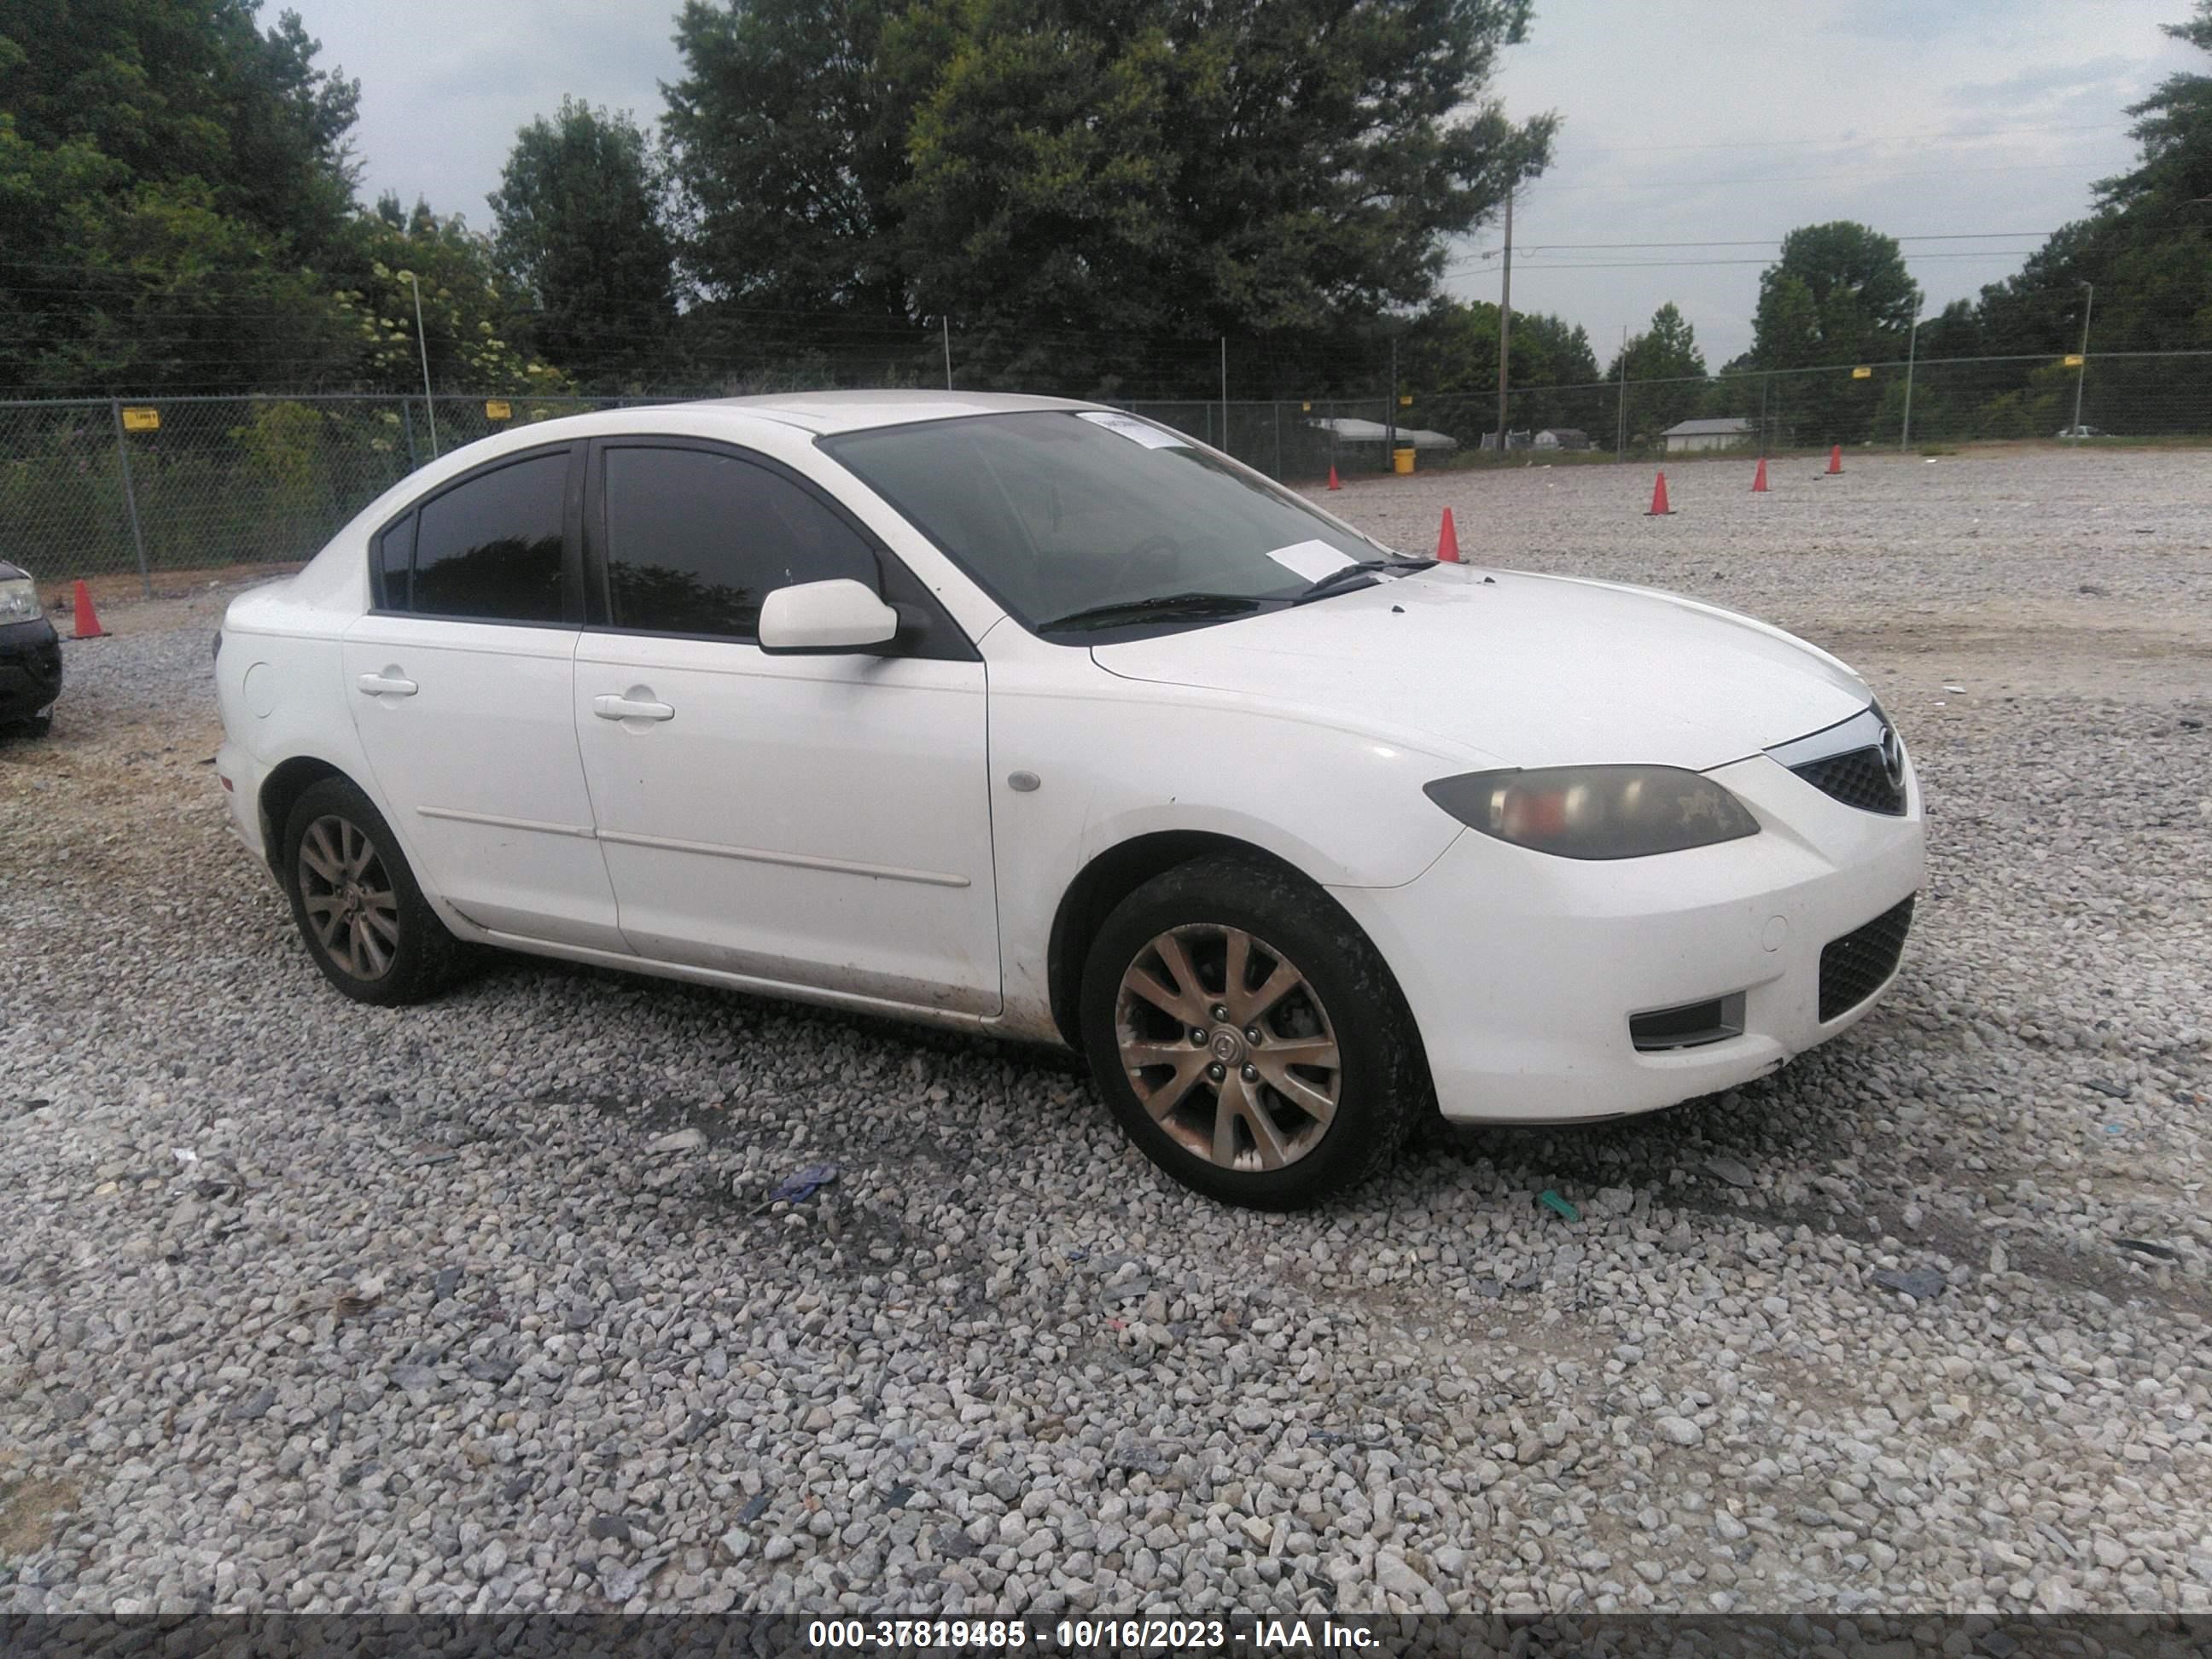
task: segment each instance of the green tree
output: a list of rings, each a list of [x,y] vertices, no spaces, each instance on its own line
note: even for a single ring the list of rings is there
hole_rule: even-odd
[[[2171,75],[2150,96],[2128,107],[2128,114],[2136,118],[2130,131],[2139,145],[2140,164],[2128,173],[2100,184],[2099,195],[2103,208],[2123,215],[2146,207],[2159,217],[2170,216],[2172,210],[2212,198],[2212,76],[2201,72]],[[2194,15],[2182,23],[2162,26],[2165,34],[2212,55],[2212,0],[2197,0]]]
[[[2151,95],[2129,106],[2141,159],[2131,172],[2100,183],[2096,212],[2062,228],[2008,280],[1984,288],[1978,311],[1982,332],[1994,353],[2051,356],[2078,349],[2088,284],[2094,284],[2093,353],[2212,349],[2212,74],[2183,73],[2168,76]],[[2092,384],[2120,401],[2099,423],[2154,431],[2172,415],[2161,383],[2130,386],[2132,380],[2171,371],[2114,362],[2093,371]],[[2212,0],[2198,0],[2193,18],[2164,31],[2203,52],[2212,52]]]
[[[337,280],[336,300],[346,321],[347,355],[333,368],[334,378],[359,389],[419,392],[423,373],[416,320],[418,288],[432,386],[440,392],[562,392],[573,388],[568,377],[517,343],[529,320],[526,301],[503,276],[489,240],[470,230],[461,216],[436,216],[420,199],[410,211],[402,211],[397,196],[386,195],[373,211],[356,219]]]
[[[585,381],[604,385],[635,384],[659,367],[675,313],[672,242],[664,216],[665,184],[646,134],[631,118],[565,97],[554,118],[540,118],[521,130],[490,202],[495,219],[495,247],[506,273],[535,305],[529,338],[542,356]]]
[[[1411,322],[1401,335],[1401,386],[1416,399],[1410,423],[1448,432],[1470,446],[1497,427],[1498,307],[1491,302],[1438,298]],[[1587,428],[1595,403],[1587,389],[1597,380],[1596,362],[1584,329],[1549,313],[1514,313],[1509,358],[1509,422],[1515,431],[1567,424]]]
[[[1547,160],[1553,117],[1515,125],[1484,92],[1499,50],[1525,29],[1528,0],[1439,0],[1349,9],[1333,0],[1128,0],[1079,7],[1061,0],[927,0],[906,10],[769,0],[718,6],[690,0],[678,27],[689,73],[672,91],[668,129],[694,221],[686,255],[707,292],[738,302],[798,305],[910,325],[948,314],[957,321],[964,374],[986,381],[1105,389],[1179,379],[1203,386],[1204,347],[1225,332],[1286,355],[1430,297],[1443,269],[1445,238],[1484,221],[1511,185]]]
[[[1761,366],[1771,368],[1855,364],[1901,355],[1921,298],[1896,240],[1856,222],[1840,221],[1796,228],[1784,238],[1778,263],[1763,273],[1752,356]]]
[[[309,271],[344,240],[352,214],[355,172],[347,145],[358,86],[313,65],[319,47],[289,11],[265,33],[257,27],[258,0],[15,0],[0,16],[0,378],[41,392],[169,390],[296,384],[317,373],[337,323],[325,291]]]
[[[212,210],[253,225],[296,255],[313,258],[342,232],[351,212],[356,173],[348,143],[358,103],[359,83],[313,66],[319,46],[290,10],[264,33],[257,26],[261,0],[11,0],[0,23],[0,106],[14,117],[19,137],[39,149],[84,144],[118,165],[113,185],[198,180],[210,192]]]
[[[1626,432],[1631,443],[1650,444],[1664,429],[1697,413],[1706,392],[1706,368],[1692,326],[1672,301],[1661,305],[1644,331],[1632,337],[1607,368],[1606,381],[1620,387],[1617,395],[1625,404]]]
[[[687,72],[665,91],[665,128],[688,233],[682,250],[688,269],[710,298],[732,304],[801,311],[834,310],[904,321],[909,307],[895,245],[897,220],[890,196],[905,173],[905,116],[921,65],[884,55],[884,25],[896,9],[885,0],[687,0],[678,17],[676,38]]]
[[[1784,239],[1779,261],[1763,274],[1751,358],[1759,368],[1771,371],[1769,421],[1784,441],[1804,444],[1862,441],[1872,433],[1881,397],[1874,380],[1855,380],[1847,372],[1852,366],[1903,358],[1921,297],[1895,240],[1854,222],[1840,221],[1796,228]]]

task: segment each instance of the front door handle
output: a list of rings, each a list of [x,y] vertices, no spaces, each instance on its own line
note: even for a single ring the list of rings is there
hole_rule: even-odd
[[[673,718],[676,710],[670,705],[643,697],[608,694],[593,698],[593,711],[599,718],[617,721],[633,720],[653,721],[667,721]]]
[[[363,694],[374,696],[413,696],[420,690],[416,683],[401,675],[396,667],[387,667],[383,672],[362,674],[357,680],[357,687]]]

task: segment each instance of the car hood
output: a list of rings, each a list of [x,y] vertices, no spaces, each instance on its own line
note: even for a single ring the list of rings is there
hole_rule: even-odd
[[[1710,769],[1846,719],[1872,701],[1869,688],[1845,664],[1771,626],[1702,603],[1621,584],[1443,565],[1411,577],[1227,623],[1093,648],[1094,660],[1115,675],[1296,705],[1346,723],[1428,733],[1443,746],[1518,767],[1632,762]]]

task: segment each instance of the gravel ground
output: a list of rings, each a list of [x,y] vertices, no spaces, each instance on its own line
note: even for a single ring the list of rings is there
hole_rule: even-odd
[[[313,972],[270,883],[226,837],[212,775],[207,636],[223,596],[114,610],[115,639],[69,647],[70,690],[50,741],[0,747],[0,1608],[675,1609],[2203,1609],[2212,1605],[2206,1116],[2212,968],[2212,504],[2200,456],[2111,453],[1858,460],[1838,480],[1790,461],[1760,498],[1738,462],[1674,469],[1673,519],[1644,519],[1649,478],[1626,468],[1540,469],[1360,484],[1329,502],[1407,545],[1425,545],[1444,504],[1477,557],[1674,586],[1795,626],[1869,672],[1917,748],[1933,813],[1930,880],[1901,982],[1854,1032],[1757,1085],[1637,1121],[1579,1130],[1441,1133],[1336,1209],[1288,1218],[1222,1211],[1166,1184],[1122,1144],[1076,1070],[1035,1053],[592,971],[505,959],[435,1006],[394,1014],[344,1004]],[[842,1177],[803,1203],[766,1202],[781,1177],[830,1158]],[[1535,1203],[1551,1188],[1581,1207],[1571,1223]]]

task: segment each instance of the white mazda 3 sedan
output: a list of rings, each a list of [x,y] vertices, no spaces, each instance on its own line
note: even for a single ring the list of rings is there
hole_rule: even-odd
[[[1865,684],[1842,662],[1772,628],[1707,605],[1614,584],[1405,558],[1218,453],[1127,414],[1059,399],[947,393],[815,394],[625,410],[530,425],[444,456],[378,498],[299,574],[234,600],[217,641],[222,775],[238,835],[276,873],[316,965],[348,997],[389,1006],[432,994],[468,945],[491,945],[1075,1048],[1133,1141],[1179,1181],[1220,1199],[1270,1207],[1310,1203],[1381,1166],[1423,1113],[1473,1122],[1559,1122],[1646,1111],[1755,1079],[1861,1018],[1897,970],[1923,866],[1920,793],[1899,740]]]

